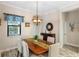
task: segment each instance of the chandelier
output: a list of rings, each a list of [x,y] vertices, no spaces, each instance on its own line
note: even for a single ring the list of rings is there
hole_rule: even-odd
[[[38,1],[36,1],[36,15],[34,15],[32,19],[33,23],[35,23],[37,25],[42,22],[42,20],[40,16],[38,16]]]

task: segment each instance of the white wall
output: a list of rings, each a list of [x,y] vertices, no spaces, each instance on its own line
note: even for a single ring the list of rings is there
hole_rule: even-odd
[[[28,12],[26,9],[26,11],[21,9],[9,6],[3,5],[0,4],[0,16],[2,23],[1,21],[0,32],[0,47],[1,49],[4,48],[15,46],[16,46],[16,44],[20,41],[17,41],[18,38],[18,40],[22,38],[26,38],[30,36],[29,35],[31,36],[36,34],[35,30],[36,32],[34,24],[32,22],[32,18],[34,14],[32,12]],[[4,17],[3,13],[8,13],[13,14],[20,15],[24,16],[24,22],[20,25],[22,25],[21,32],[21,36],[10,37],[12,36],[7,37],[7,21],[4,21]],[[43,14],[41,15],[43,19],[43,21],[39,26],[39,33],[44,32],[45,32],[45,27],[48,22],[52,22],[54,26],[54,28],[52,32],[53,33],[57,34],[56,35],[57,42],[58,40],[59,42],[58,38],[59,40],[59,12],[57,9],[56,11],[52,11],[45,14]],[[25,22],[30,22],[30,27],[25,27]],[[11,40],[11,41],[8,40],[12,39]]]
[[[55,10],[51,11],[41,15],[43,19],[43,22],[41,27],[40,28],[40,32],[41,32],[45,33],[45,29],[47,33],[49,33],[46,28],[46,24],[49,22],[51,22],[53,25],[53,31],[52,29],[51,33],[55,33],[56,35],[56,41],[59,41],[59,11],[58,10]]]

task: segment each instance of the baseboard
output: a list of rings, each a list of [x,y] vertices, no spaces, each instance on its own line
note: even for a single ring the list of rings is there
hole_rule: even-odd
[[[77,47],[79,47],[79,45],[74,44],[70,43],[65,43],[65,44]]]

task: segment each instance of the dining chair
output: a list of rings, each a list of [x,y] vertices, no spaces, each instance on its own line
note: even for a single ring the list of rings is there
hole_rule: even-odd
[[[26,42],[22,41],[22,53],[23,57],[29,57],[29,50],[28,46]]]
[[[49,37],[48,36],[47,41],[55,44],[55,38],[53,37]]]
[[[59,55],[59,43],[54,43],[56,44],[53,44],[49,46],[48,56],[51,57],[58,57]]]

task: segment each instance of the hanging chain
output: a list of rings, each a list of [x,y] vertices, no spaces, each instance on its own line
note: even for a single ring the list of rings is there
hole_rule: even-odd
[[[37,22],[38,20],[38,1],[36,1],[36,12]],[[37,24],[38,26],[38,21]]]
[[[38,1],[36,1],[36,14],[38,17]]]

